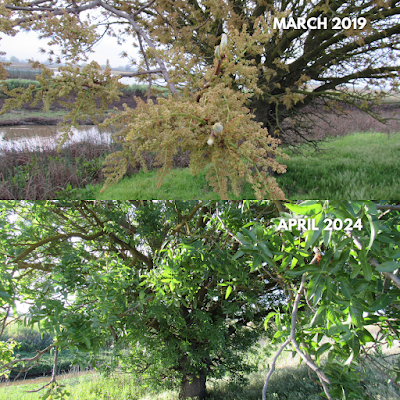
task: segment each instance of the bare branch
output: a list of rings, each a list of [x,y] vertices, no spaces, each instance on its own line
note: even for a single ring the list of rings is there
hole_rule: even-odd
[[[400,205],[379,205],[375,207],[379,210],[393,210],[400,211]]]
[[[49,382],[43,386],[38,389],[34,390],[27,391],[27,393],[35,392],[39,392],[40,391],[46,387],[53,383],[56,383],[56,368],[58,356],[58,348],[59,347],[55,346],[54,355],[53,367],[52,372],[52,376],[50,382]]]
[[[158,73],[162,73],[162,70],[160,69],[153,69],[155,70],[142,71],[138,71],[133,73],[125,74],[121,74],[121,77],[132,77],[149,74]]]
[[[296,326],[298,307],[301,297],[303,291],[305,287],[306,274],[303,274],[299,290],[298,291],[293,304],[293,308],[291,316],[291,329],[289,338],[287,339],[278,351],[274,358],[272,366],[268,374],[263,388],[262,395],[262,400],[266,400],[266,391],[268,384],[270,378],[274,370],[276,360],[286,346],[291,342],[295,349],[297,353],[301,356],[304,361],[310,368],[316,372],[319,379],[326,395],[329,400],[332,400],[326,383],[330,384],[329,380],[326,376],[313,362],[306,354],[301,351],[296,340]],[[313,259],[310,263],[310,265],[314,265],[318,263],[322,254],[318,248],[314,247],[315,255]]]
[[[275,369],[275,366],[277,359],[280,355],[284,349],[290,342],[291,341],[290,336],[282,345],[279,349],[275,356],[274,356],[270,370],[266,378],[264,386],[262,392],[262,400],[266,400],[266,391],[268,386],[269,380],[271,376]]]
[[[125,19],[131,24],[134,29],[143,39],[150,48],[155,49],[155,46],[150,38],[146,33],[133,18],[133,17],[129,15],[125,12],[119,10],[107,4],[103,1],[99,0],[99,4],[104,8],[112,13]],[[155,59],[158,64],[159,65],[165,80],[167,82],[170,89],[172,93],[178,95],[177,91],[173,82],[170,82],[170,78],[166,67],[163,61],[157,56],[155,56]]]
[[[20,362],[27,362],[28,364],[20,371],[24,372],[25,372],[28,365],[29,366],[34,361],[38,362],[41,357],[50,350],[54,347],[54,344],[47,346],[44,350],[38,351],[37,349],[37,353],[34,357],[28,358],[24,358],[16,360],[13,360],[1,366],[0,365],[0,370],[4,369],[5,370],[9,369],[14,365]],[[20,372],[20,373],[18,376],[22,373]]]
[[[140,14],[143,11],[147,8],[151,6],[155,1],[156,0],[150,0],[149,2],[143,5],[136,11],[132,14],[132,16],[133,18]]]
[[[203,204],[202,200],[199,204],[198,203],[191,212],[183,218],[182,222],[179,223],[172,231],[173,233],[177,233],[195,214],[198,210]]]
[[[140,34],[138,34],[138,38],[140,49],[141,52],[144,58],[146,66],[148,71],[150,70],[150,67],[146,53],[143,46],[142,41]],[[148,91],[147,101],[149,101],[150,100],[151,90],[152,81],[151,74],[148,77],[149,84]]]
[[[83,11],[97,7],[100,3],[100,0],[95,0],[88,4],[81,6],[77,7],[63,8],[39,7],[35,8],[31,7],[25,7],[6,5],[6,8],[12,10],[17,10],[33,12],[36,11],[47,11],[51,15],[55,16],[56,15],[64,15],[64,12],[77,14]],[[15,23],[15,25],[19,25],[26,22],[35,20],[43,18],[44,16],[42,13],[37,15],[32,15],[28,17],[18,19]]]

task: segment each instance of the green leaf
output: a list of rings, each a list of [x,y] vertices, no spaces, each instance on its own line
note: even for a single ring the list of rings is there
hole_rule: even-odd
[[[245,254],[242,250],[238,250],[234,256],[233,255],[232,259],[235,260],[241,257]]]
[[[268,327],[268,323],[271,318],[277,314],[277,312],[270,312],[267,316],[264,322],[265,329],[266,331]]]
[[[290,204],[286,203],[286,207],[291,211],[299,215],[315,215],[321,212],[322,210],[322,205],[320,204],[316,201],[308,201],[304,202],[299,205]]]
[[[271,258],[273,257],[273,255],[267,246],[265,242],[259,242],[258,245],[262,250],[264,254]]]
[[[255,228],[257,240],[262,240],[264,236],[264,229],[262,225],[258,224],[256,226],[255,224],[254,230]]]
[[[351,318],[354,325],[358,326],[356,327],[361,327],[363,326],[362,319],[362,313],[363,315],[362,306],[358,303],[352,303],[350,306],[350,310],[349,308]]]
[[[388,261],[381,264],[379,265],[381,266],[376,267],[376,270],[380,272],[392,272],[399,268],[398,262],[394,261]]]
[[[357,202],[353,202],[345,201],[343,202],[347,210],[353,217],[357,217],[362,205],[362,203]]]
[[[385,309],[392,301],[391,297],[388,295],[383,295],[376,299],[375,301],[370,307],[369,305],[369,310],[374,312],[380,310]]]
[[[225,296],[225,299],[229,299],[228,298],[232,291],[232,286],[228,286],[227,289]]]
[[[349,301],[352,296],[354,291],[348,280],[346,278],[342,278],[340,283],[341,291],[345,298]]]
[[[364,344],[368,343],[369,342],[374,342],[375,339],[374,338],[369,331],[364,328],[362,329],[358,329],[356,332],[356,334],[360,341]]]
[[[332,344],[330,343],[326,343],[324,344],[317,350],[316,354],[318,358],[325,352],[331,348]]]
[[[363,267],[363,272],[364,276],[367,281],[371,281],[372,277],[372,269],[371,265],[367,262],[365,264],[364,262],[362,269]]]
[[[253,262],[251,268],[251,272],[255,271],[261,264],[262,262],[262,258],[260,254],[255,254],[253,258]]]
[[[316,230],[308,231],[307,232],[307,240],[304,248],[307,250],[311,247],[312,247],[323,231],[324,227],[324,218],[318,218],[318,216],[315,218],[317,222]]]
[[[361,263],[358,264],[354,267],[352,272],[350,276],[350,278],[354,279],[359,273],[361,271],[362,267]]]
[[[365,205],[366,205],[367,209],[369,214],[375,215],[378,214],[378,211],[374,203],[370,201],[367,201]]]
[[[242,230],[247,236],[248,237],[254,242],[257,242],[257,238],[252,230],[247,230],[249,229],[242,228]]]
[[[326,247],[328,246],[332,236],[332,232],[334,232],[331,230],[323,230],[323,238],[324,244]]]

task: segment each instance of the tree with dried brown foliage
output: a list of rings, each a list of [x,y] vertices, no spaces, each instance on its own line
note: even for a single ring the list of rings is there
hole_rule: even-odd
[[[109,67],[104,72],[95,61],[81,70],[74,65],[84,59],[105,33],[114,36],[117,42],[132,38],[140,51],[139,70],[129,75],[149,80],[149,90],[154,79],[163,78],[171,92],[171,97],[157,105],[143,104],[134,112],[127,109],[109,122],[120,123],[122,129],[116,140],[123,144],[123,151],[108,158],[105,168],[108,174],[107,185],[123,177],[128,160],[140,160],[144,151],[157,151],[161,167],[160,178],[170,168],[172,155],[180,148],[191,151],[191,169],[194,174],[209,165],[208,181],[226,199],[229,187],[237,193],[241,177],[252,183],[257,197],[283,198],[283,194],[267,171],[284,172],[285,168],[276,163],[277,145],[276,136],[284,139],[293,135],[309,140],[306,134],[312,125],[323,119],[322,105],[332,109],[337,102],[353,104],[367,112],[385,94],[370,87],[364,94],[345,85],[361,82],[381,85],[390,82],[392,90],[397,90],[398,65],[396,65],[400,25],[395,17],[400,13],[399,1],[372,0],[368,2],[354,0],[350,4],[340,0],[318,1],[168,1],[84,1],[38,0],[34,1],[4,0],[0,6],[0,31],[12,36],[20,29],[37,31],[51,43],[61,46],[61,54],[57,56],[50,50],[50,58],[69,63],[67,67],[60,67],[61,75],[53,76],[46,68],[42,75],[42,86],[20,93],[16,91],[8,94],[12,97],[2,112],[28,101],[43,99],[47,107],[54,100],[74,92],[79,94],[65,120],[66,128],[77,123],[78,118],[95,115],[118,96],[119,80],[112,76]],[[272,25],[288,17],[328,19],[327,29],[281,29]],[[334,18],[353,21],[349,29],[333,29]],[[304,113],[304,108],[317,104],[316,113]],[[219,44],[225,33],[229,39],[225,45]],[[98,98],[104,102],[101,110],[95,105]],[[69,129],[65,129],[64,141],[69,137]],[[216,132],[215,126],[222,126],[222,132]]]

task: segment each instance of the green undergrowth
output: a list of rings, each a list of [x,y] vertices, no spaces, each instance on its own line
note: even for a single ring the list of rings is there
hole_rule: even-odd
[[[400,198],[400,180],[398,172],[400,168],[400,133],[393,134],[373,133],[355,133],[343,137],[333,138],[321,144],[318,152],[308,147],[301,147],[302,156],[289,149],[284,150],[291,157],[289,161],[278,160],[287,165],[287,173],[277,176],[277,181],[289,199],[349,199]],[[188,169],[176,169],[166,177],[161,188],[157,190],[157,171],[152,171],[147,174],[140,173],[124,179],[115,186],[109,188],[105,193],[99,194],[100,187],[95,190],[97,199],[130,199],[134,198],[151,199],[218,199],[218,197],[207,184],[204,174],[192,177]],[[254,193],[249,184],[243,182],[242,192],[238,198],[254,199]]]
[[[288,197],[294,199],[319,199],[323,198],[336,199],[367,199],[400,198],[400,179],[398,171],[400,170],[400,133],[385,134],[381,133],[355,133],[339,138],[334,138],[320,145],[321,149],[317,154],[314,150],[309,149],[305,151],[301,149],[305,155],[294,154],[290,149],[285,150],[291,158],[287,163],[287,173],[277,178],[280,186]]]
[[[131,379],[127,374],[115,374],[107,378],[95,373],[82,376],[71,374],[62,376],[62,382],[70,394],[70,400],[177,400],[179,394],[175,391],[151,390],[145,381]],[[309,378],[308,368],[303,365],[298,366],[294,360],[287,358],[275,371],[270,380],[266,396],[266,400],[323,400],[321,388],[315,381],[317,377]],[[261,400],[261,393],[268,370],[267,366],[264,370],[248,374],[244,380],[238,381],[234,379],[208,380],[207,385],[208,394],[206,400]],[[379,369],[369,363],[359,368],[363,380],[359,383],[366,397],[372,400],[397,400],[400,396],[400,389],[396,387],[383,376]],[[41,393],[25,393],[29,390],[35,390],[42,386],[44,382],[34,384],[23,384],[16,386],[0,387],[0,398],[4,400],[39,400]],[[397,355],[392,362],[398,362]],[[375,361],[382,362],[381,358]]]
[[[100,193],[100,186],[97,186],[95,190],[96,199],[116,199],[123,200],[139,198],[144,199],[210,199],[214,200],[220,198],[218,194],[212,191],[212,187],[208,186],[207,182],[205,178],[206,172],[193,176],[190,172],[188,168],[178,168],[173,170],[163,179],[161,187],[157,190],[157,171],[153,170],[146,173],[140,172],[130,177],[126,177],[117,184],[108,188],[104,193]],[[254,196],[250,186],[248,184],[240,196],[235,196],[232,192],[230,197],[239,199],[245,196],[252,197]]]

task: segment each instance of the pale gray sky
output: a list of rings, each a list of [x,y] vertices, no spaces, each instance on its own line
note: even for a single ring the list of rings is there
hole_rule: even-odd
[[[4,35],[3,33],[0,33],[0,51],[6,52],[6,56],[8,59],[12,55],[20,59],[24,59],[33,58],[42,62],[46,60],[47,56],[39,52],[39,48],[43,48],[48,49],[47,43],[50,39],[38,39],[38,35],[32,31],[30,32],[21,32],[13,37]],[[90,60],[94,60],[101,64],[105,64],[107,59],[110,59],[111,66],[116,67],[122,65],[126,65],[129,61],[125,58],[120,58],[119,55],[122,51],[126,51],[130,55],[136,54],[137,50],[127,42],[121,46],[116,43],[116,39],[107,36],[102,39],[100,43],[95,46],[95,52],[90,56]],[[55,52],[56,50],[55,46],[52,46]]]

